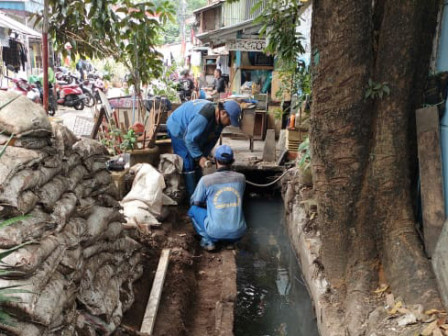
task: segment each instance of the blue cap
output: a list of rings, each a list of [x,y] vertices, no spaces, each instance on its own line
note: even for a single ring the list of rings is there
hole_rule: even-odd
[[[222,145],[218,147],[215,152],[215,159],[224,163],[228,162],[228,163],[232,162],[234,157],[233,150],[227,145]]]
[[[236,102],[233,100],[228,100],[224,102],[224,108],[228,114],[230,118],[231,124],[232,126],[239,127],[240,123],[241,111],[240,105]]]

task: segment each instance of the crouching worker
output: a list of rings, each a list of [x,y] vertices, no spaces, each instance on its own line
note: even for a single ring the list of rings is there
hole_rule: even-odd
[[[246,230],[246,223],[244,217],[242,204],[245,187],[245,175],[230,170],[234,159],[233,150],[228,145],[223,145],[216,148],[215,157],[217,170],[214,174],[207,175],[201,178],[191,198],[191,207],[188,213],[192,220],[196,232],[202,237],[201,242],[201,246],[210,252],[216,248],[215,243],[221,242],[230,246],[242,238]]]
[[[172,141],[172,145],[174,153],[182,157],[184,178],[187,191],[189,197],[193,194],[198,180],[202,174],[201,168],[204,168],[208,162],[207,157],[211,152],[218,140],[224,127],[231,125],[235,126],[239,126],[241,111],[239,104],[231,100],[220,103],[216,106],[211,102],[200,99],[184,103],[171,114],[167,121],[167,129]]]

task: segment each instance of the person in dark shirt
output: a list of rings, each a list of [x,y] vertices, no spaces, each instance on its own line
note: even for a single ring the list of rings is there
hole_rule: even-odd
[[[214,72],[214,75],[215,79],[212,91],[210,93],[211,96],[218,94],[225,93],[226,89],[226,84],[225,80],[222,76],[222,73],[220,69],[216,69]]]

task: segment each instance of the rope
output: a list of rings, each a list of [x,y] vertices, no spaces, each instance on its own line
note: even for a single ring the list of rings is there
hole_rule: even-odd
[[[252,182],[248,180],[246,180],[246,183],[253,186],[260,187],[268,187],[276,183],[284,177],[289,171],[290,170],[286,170],[284,173],[273,181],[265,184],[260,184]]]

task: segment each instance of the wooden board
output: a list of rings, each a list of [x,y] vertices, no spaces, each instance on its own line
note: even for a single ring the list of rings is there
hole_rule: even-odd
[[[140,332],[145,333],[152,334],[161,297],[163,286],[167,271],[169,261],[170,249],[163,249],[161,255],[155,276],[153,284],[142,324]]]
[[[417,135],[419,164],[423,221],[423,228],[425,248],[427,255],[431,257],[433,253],[441,232],[445,220],[442,169],[440,143],[439,124],[439,120],[437,107],[429,107],[416,110]]]

